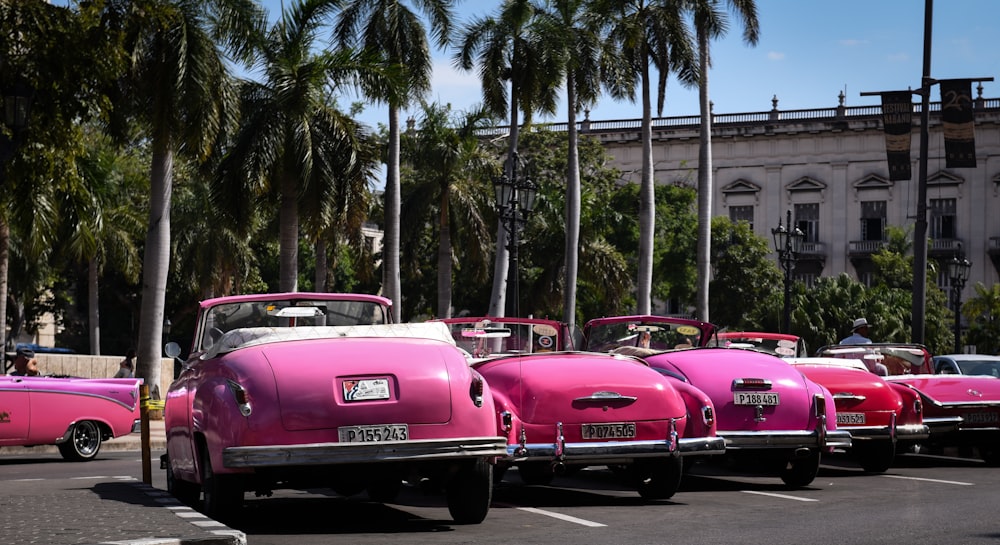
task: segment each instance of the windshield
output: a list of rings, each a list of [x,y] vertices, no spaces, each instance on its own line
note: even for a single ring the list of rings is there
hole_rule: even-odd
[[[590,351],[601,352],[608,352],[622,346],[631,346],[656,350],[664,350],[695,347],[702,345],[702,333],[699,328],[686,324],[676,324],[663,322],[649,323],[637,321],[615,322],[589,327],[586,349]]]
[[[448,321],[448,326],[457,345],[476,357],[485,357],[493,354],[534,353],[555,351],[564,349],[560,342],[559,331],[556,326],[543,323],[526,323],[502,321],[479,320],[481,321]]]
[[[1000,361],[994,360],[958,360],[957,363],[963,374],[970,375],[986,375],[996,377],[1000,377]]]
[[[388,318],[384,307],[377,302],[369,301],[307,300],[269,300],[267,301],[246,301],[219,304],[207,309],[204,316],[203,337],[198,346],[203,350],[209,349],[224,333],[238,328],[267,327],[338,326],[388,324]]]

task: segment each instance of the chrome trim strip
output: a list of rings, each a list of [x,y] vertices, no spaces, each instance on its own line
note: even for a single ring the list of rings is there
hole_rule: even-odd
[[[557,445],[541,443],[526,444],[523,451],[519,451],[519,445],[508,445],[507,450],[507,457],[504,461],[514,463],[529,461],[550,461],[558,458],[569,463],[608,462],[612,460],[645,457],[657,457],[677,455],[708,455],[725,453],[725,443],[722,437],[680,438],[676,445],[667,440],[632,441],[622,442],[564,443],[561,457],[557,457]]]
[[[244,468],[304,465],[326,465],[360,463],[409,461],[425,461],[502,456],[506,455],[507,441],[502,437],[473,437],[469,438],[457,438],[371,443],[318,443],[295,445],[271,445],[227,447],[223,449],[223,466],[230,468]]]
[[[818,447],[849,448],[851,445],[851,433],[842,429],[825,431],[826,438],[824,442],[817,431],[803,430],[746,431],[719,431],[718,435],[725,439],[727,449],[760,449],[783,448]]]
[[[928,426],[923,424],[914,424],[910,425],[896,426],[894,437],[891,429],[887,426],[846,426],[840,429],[850,432],[853,440],[865,441],[870,440],[919,440],[928,438],[930,434],[930,430]]]

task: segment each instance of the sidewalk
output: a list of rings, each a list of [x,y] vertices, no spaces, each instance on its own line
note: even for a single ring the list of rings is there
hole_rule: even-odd
[[[246,545],[246,535],[208,518],[190,507],[180,503],[165,491],[143,483],[140,469],[137,480],[127,481],[116,478],[49,494],[11,494],[8,490],[0,500],[0,534],[4,543],[12,545],[42,544],[47,545],[198,545]],[[151,420],[150,428],[151,471],[159,477],[159,456],[165,449],[164,421]],[[135,433],[104,442],[100,451],[142,451],[142,433]],[[58,453],[56,446],[0,447],[0,456],[28,457],[42,453]],[[45,509],[36,509],[37,502],[44,502]]]

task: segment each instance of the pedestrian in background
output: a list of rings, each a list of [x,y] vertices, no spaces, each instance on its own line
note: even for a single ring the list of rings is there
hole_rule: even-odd
[[[125,358],[120,363],[120,367],[113,378],[134,378],[134,361],[136,354],[134,349],[129,349],[126,354]]]
[[[9,374],[12,376],[37,376],[40,374],[38,368],[38,362],[32,349],[21,347],[17,349],[13,363],[14,371]]]
[[[849,336],[841,340],[839,344],[871,344],[872,342],[869,337],[870,325],[866,319],[862,317],[854,320],[852,327],[852,334]]]

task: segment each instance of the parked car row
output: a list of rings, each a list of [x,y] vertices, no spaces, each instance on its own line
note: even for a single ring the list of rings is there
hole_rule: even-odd
[[[238,511],[247,492],[265,495],[276,488],[327,487],[345,496],[364,492],[377,501],[392,501],[405,479],[446,494],[448,509],[456,523],[478,523],[488,515],[494,484],[514,468],[526,484],[540,484],[587,466],[606,466],[647,500],[670,498],[677,491],[686,467],[698,463],[719,463],[777,476],[789,487],[807,487],[816,476],[822,456],[839,449],[855,452],[868,471],[887,470],[899,445],[935,437],[924,415],[928,401],[916,387],[867,372],[860,355],[834,351],[821,359],[788,360],[756,349],[718,346],[718,333],[711,323],[657,316],[623,316],[591,320],[577,336],[559,321],[533,318],[466,317],[405,324],[393,323],[389,299],[365,294],[285,293],[216,298],[201,302],[190,352],[177,379],[168,390],[165,407],[167,451],[161,460],[170,493],[220,519]],[[181,348],[172,342],[166,352],[176,358]]]

